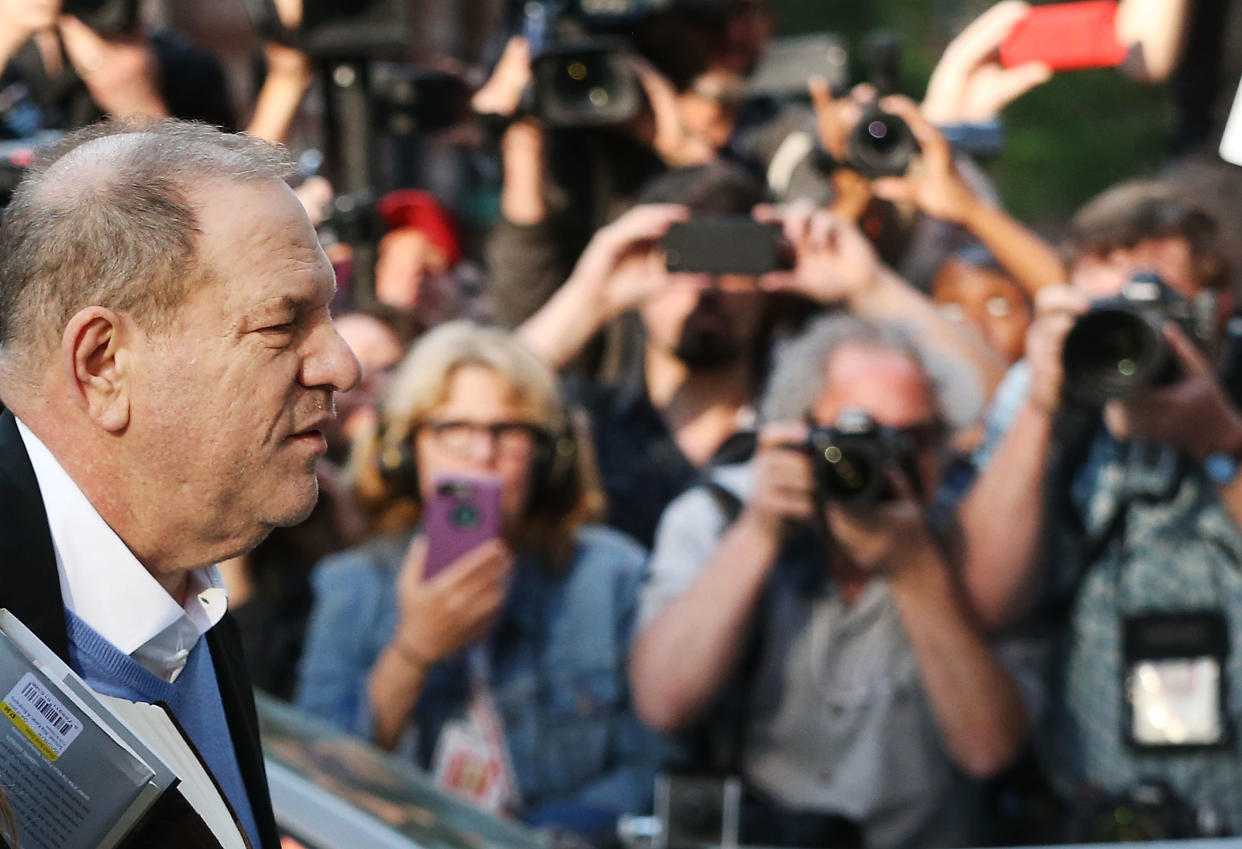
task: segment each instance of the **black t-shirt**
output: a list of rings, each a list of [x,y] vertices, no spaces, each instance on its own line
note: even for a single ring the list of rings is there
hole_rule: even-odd
[[[670,502],[699,479],[700,472],[681,451],[664,421],[650,402],[644,382],[639,377],[617,387],[584,382],[573,382],[569,391],[574,401],[585,408],[590,416],[599,470],[608,501],[608,524],[628,534],[650,549],[653,543],[658,519]]]
[[[629,370],[620,385],[606,385],[579,379],[569,380],[566,389],[569,399],[589,413],[598,466],[608,503],[607,522],[651,549],[659,520],[666,507],[683,492],[703,480],[705,469],[697,467],[684,455],[665,422],[650,401],[642,371],[640,364]],[[740,462],[750,459],[755,450],[756,436],[753,430],[741,429],[729,436],[715,451],[707,467]]]

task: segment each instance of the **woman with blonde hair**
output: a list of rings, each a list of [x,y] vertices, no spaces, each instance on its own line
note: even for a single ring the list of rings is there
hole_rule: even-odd
[[[456,321],[429,332],[405,357],[387,393],[378,431],[357,443],[351,461],[352,488],[378,531],[370,543],[322,561],[311,578],[317,594],[296,698],[299,705],[387,748],[407,750],[445,786],[494,811],[596,837],[611,832],[617,815],[646,810],[662,748],[660,740],[641,726],[632,711],[625,672],[628,644],[646,552],[616,531],[588,524],[602,513],[603,500],[586,439],[580,438],[549,370],[508,332]],[[422,533],[424,512],[446,480],[484,481],[499,490],[498,538],[476,545],[430,576],[425,564],[447,559],[431,549],[445,538]]]

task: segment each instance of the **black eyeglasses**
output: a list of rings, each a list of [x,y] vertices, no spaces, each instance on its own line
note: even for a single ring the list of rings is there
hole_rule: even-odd
[[[513,459],[524,459],[533,455],[541,442],[547,439],[547,432],[536,425],[525,422],[506,422],[484,423],[455,420],[428,422],[422,426],[431,436],[436,447],[447,454],[462,458],[467,458],[476,455],[480,447],[485,445],[502,456]]]

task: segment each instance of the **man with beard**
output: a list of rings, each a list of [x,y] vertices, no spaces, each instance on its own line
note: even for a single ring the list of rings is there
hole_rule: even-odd
[[[986,383],[1000,374],[996,361],[980,337],[943,319],[931,303],[876,260],[874,252],[856,228],[808,207],[777,212],[763,208],[763,185],[736,166],[717,163],[667,172],[644,188],[637,206],[595,234],[571,276],[548,303],[519,329],[521,338],[556,370],[567,366],[601,328],[634,312],[643,329],[641,361],[624,370],[628,376],[615,386],[582,385],[574,395],[590,411],[601,473],[609,503],[609,523],[651,547],[662,510],[715,462],[743,459],[753,444],[751,403],[763,379],[775,319],[774,296],[783,292],[877,317],[899,318],[916,326],[929,343],[968,360]],[[765,275],[669,273],[660,243],[670,226],[689,217],[752,215],[781,222],[796,260],[793,272]],[[967,379],[965,391],[978,393]]]

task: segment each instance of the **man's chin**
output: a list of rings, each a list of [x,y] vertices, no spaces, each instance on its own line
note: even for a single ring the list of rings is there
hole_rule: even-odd
[[[308,485],[309,493],[305,495],[296,503],[292,506],[290,514],[278,525],[282,527],[288,527],[300,524],[306,520],[312,513],[319,497],[319,485],[317,476],[312,474]]]
[[[273,491],[272,496],[264,503],[265,513],[261,518],[261,523],[265,526],[264,539],[272,529],[279,527],[291,527],[302,523],[311,515],[318,500],[319,488],[317,476],[311,473],[295,485],[289,480],[281,490]]]

